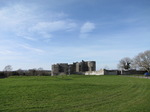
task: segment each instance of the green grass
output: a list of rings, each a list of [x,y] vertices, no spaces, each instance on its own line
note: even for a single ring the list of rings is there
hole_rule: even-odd
[[[6,79],[0,79],[0,112],[150,112],[150,79],[141,79],[132,77],[112,76],[77,76],[59,76],[55,77],[43,76],[14,77],[4,78]]]

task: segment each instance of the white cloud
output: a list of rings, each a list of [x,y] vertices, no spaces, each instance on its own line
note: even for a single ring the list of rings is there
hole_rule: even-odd
[[[28,45],[20,45],[21,47],[33,52],[38,53],[44,53],[45,51],[40,49],[31,47]]]
[[[19,4],[11,6],[5,7],[3,7],[0,11],[0,18],[1,16],[0,21],[1,21],[0,23],[1,27],[0,28],[3,29],[9,30],[13,30],[19,27],[20,26],[24,27],[22,26],[24,25],[28,22],[34,17],[30,15],[32,15],[30,9],[22,5],[17,5]]]
[[[83,24],[80,29],[80,37],[83,38],[87,38],[91,32],[95,29],[95,24],[91,22],[87,22]]]
[[[39,34],[40,34],[44,37],[43,38],[47,39],[51,39],[53,35],[48,33],[45,31],[40,31]]]
[[[92,32],[95,28],[95,24],[90,22],[86,22],[86,24],[85,22],[81,28],[80,32],[83,33],[87,33]]]
[[[36,41],[36,39],[32,37],[24,36],[22,37],[28,40],[35,41]]]
[[[22,4],[16,4],[12,5],[9,5],[4,7],[0,9],[0,32],[2,32],[4,34],[3,32],[12,32],[17,38],[17,36],[30,40],[38,40],[38,38],[47,39],[52,37],[54,35],[51,33],[55,32],[60,31],[71,31],[75,29],[77,25],[74,21],[68,19],[66,14],[62,12],[58,13],[59,12],[53,12],[49,11],[41,14],[41,9],[38,7],[33,6],[33,7],[26,6]]]
[[[65,31],[73,29],[76,27],[76,23],[64,20],[59,20],[57,21],[42,22],[39,22],[29,30],[34,31],[38,31],[42,32],[40,31],[45,32],[43,31],[48,32],[53,32],[63,30],[67,30]]]
[[[13,51],[7,50],[0,50],[0,54],[3,55],[9,55],[15,53]]]

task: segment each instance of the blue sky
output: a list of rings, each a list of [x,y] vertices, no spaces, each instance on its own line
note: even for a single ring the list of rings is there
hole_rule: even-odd
[[[0,66],[0,70],[3,70],[6,65],[12,65],[14,70],[20,69],[28,69],[37,68],[41,67],[48,70],[51,69],[51,65],[57,63],[70,63],[83,60],[87,61],[89,60],[93,60],[97,62],[97,69],[103,68],[116,69],[118,63],[121,58],[128,57],[132,58],[140,52],[150,49],[150,0],[0,0]]]

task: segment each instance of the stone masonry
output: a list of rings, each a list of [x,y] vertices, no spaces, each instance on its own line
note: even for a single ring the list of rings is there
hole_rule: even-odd
[[[71,74],[83,74],[88,71],[95,71],[96,69],[96,62],[94,61],[83,61],[82,59],[82,62],[74,62],[73,64],[63,63],[53,64],[52,67],[52,76],[55,75]]]

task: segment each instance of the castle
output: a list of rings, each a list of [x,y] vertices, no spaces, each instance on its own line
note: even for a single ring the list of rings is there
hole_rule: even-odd
[[[60,63],[52,65],[52,76],[56,75],[67,74],[83,74],[88,71],[95,71],[96,69],[96,62],[94,61],[83,61],[82,59],[82,62],[75,62],[72,64],[64,63]]]

